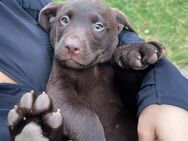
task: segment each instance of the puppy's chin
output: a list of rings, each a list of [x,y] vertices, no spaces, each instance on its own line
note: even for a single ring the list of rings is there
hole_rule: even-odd
[[[67,68],[76,69],[83,69],[89,67],[87,65],[83,65],[75,61],[70,59],[71,60],[64,60],[60,62],[61,64],[62,65]]]

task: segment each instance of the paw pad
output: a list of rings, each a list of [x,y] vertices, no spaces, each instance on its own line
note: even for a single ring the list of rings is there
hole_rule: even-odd
[[[22,112],[19,110],[17,105],[15,105],[15,107],[9,111],[7,119],[8,121],[8,127],[9,125],[12,129],[14,125],[18,123],[16,122],[19,122],[20,121],[22,116]]]
[[[34,108],[37,113],[45,112],[46,111],[50,108],[51,104],[51,101],[48,95],[44,92],[42,94],[38,96],[34,104]]]
[[[41,127],[36,124],[32,122],[28,124],[23,128],[23,129],[20,134],[15,137],[15,141],[48,141],[50,140],[42,135],[42,131]]]
[[[57,112],[50,113],[48,114],[44,117],[48,126],[53,127],[51,128],[55,129],[61,126],[61,124],[63,121],[60,111],[60,109],[58,109]]]
[[[22,109],[27,111],[28,110],[32,110],[32,106],[34,101],[34,91],[30,91],[32,92],[28,92],[24,94],[21,98],[20,103],[20,107],[21,105]]]

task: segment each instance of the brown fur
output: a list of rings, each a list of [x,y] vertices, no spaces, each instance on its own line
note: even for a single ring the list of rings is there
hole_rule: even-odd
[[[122,28],[122,26],[125,26],[135,33],[135,31],[125,15],[118,11],[107,6],[100,1],[74,0],[65,3],[57,4],[50,4],[41,11],[39,18],[39,23],[45,30],[50,32],[50,39],[55,52],[52,70],[48,84],[47,91],[53,102],[54,109],[60,108],[64,119],[63,128],[62,133],[75,141],[137,141],[136,124],[137,126],[136,118],[129,113],[126,104],[126,99],[130,106],[135,99],[135,93],[137,93],[140,84],[137,80],[136,76],[129,75],[120,80],[128,82],[128,77],[134,81],[129,83],[132,88],[130,92],[128,91],[122,95],[119,95],[126,90],[129,90],[129,87],[125,87],[124,91],[119,91],[114,82],[120,83],[115,79],[114,69],[110,63],[112,55],[118,44],[118,35]],[[96,31],[95,26],[101,26],[97,24],[101,22],[105,28],[101,31]],[[123,73],[127,73],[125,70]]]
[[[114,80],[114,71],[109,61],[113,52],[117,46],[118,40],[117,38],[120,31],[120,25],[122,21],[127,22],[127,20],[121,14],[117,14],[118,12],[101,3],[83,0],[81,1],[75,1],[64,4],[59,8],[57,4],[58,9],[55,18],[51,19],[50,28],[50,33],[51,41],[55,51],[53,66],[48,85],[47,91],[53,101],[54,108],[60,108],[64,119],[64,128],[63,133],[67,136],[74,140],[85,141],[106,141],[104,140],[113,141],[132,141],[137,140],[136,127],[136,120],[129,115],[115,87]],[[80,53],[75,55],[68,52],[66,48],[66,41],[71,39],[82,49]],[[93,21],[96,22],[103,22],[106,29],[100,33],[96,33],[90,29]],[[59,21],[66,11],[70,17],[72,17],[70,25],[66,27],[61,27]],[[87,7],[88,8],[83,7],[83,2]],[[129,24],[127,25],[133,29]],[[44,26],[44,23],[40,23]],[[78,40],[78,43],[74,40]]]

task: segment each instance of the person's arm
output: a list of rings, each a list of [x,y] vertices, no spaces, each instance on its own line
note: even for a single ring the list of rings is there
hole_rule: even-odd
[[[174,66],[166,59],[162,59],[152,66],[149,70],[144,73],[140,73],[145,78],[141,82],[141,87],[137,95],[138,111],[138,131],[139,141],[187,141],[188,137],[187,130],[188,132],[188,99],[188,90],[187,86],[188,84],[188,80],[182,76],[175,66]],[[127,45],[134,47],[134,45],[143,41],[137,34],[127,31],[123,31],[120,35],[120,48],[126,44]]]
[[[30,15],[37,21],[38,17],[38,15],[41,9],[50,2],[53,0],[16,0],[19,5]]]
[[[132,45],[137,43],[141,43],[145,42],[145,40],[138,36],[138,34],[134,32],[132,32],[125,28],[119,35],[119,45],[118,46],[128,45]]]
[[[152,63],[152,60],[150,64],[152,64],[156,62],[161,58],[163,54],[159,54],[155,52],[159,52],[162,47],[158,45],[156,48],[153,44],[147,43],[141,38],[139,37],[137,33],[131,31],[126,28],[124,28],[124,29],[119,35],[119,43],[118,47],[114,53],[113,52],[112,60],[111,60],[114,67],[116,78],[116,82],[120,90],[120,92],[123,97],[126,101],[125,102],[127,108],[130,109],[129,111],[134,114],[137,114],[137,101],[136,99],[141,85],[144,77],[150,68],[148,62],[152,59],[153,55],[154,57],[157,56],[157,57]]]

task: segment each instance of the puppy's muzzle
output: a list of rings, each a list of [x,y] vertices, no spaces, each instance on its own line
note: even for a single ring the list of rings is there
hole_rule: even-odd
[[[77,37],[67,37],[65,41],[64,48],[67,50],[68,54],[73,55],[79,55],[81,52],[83,48],[83,44],[81,40]]]

